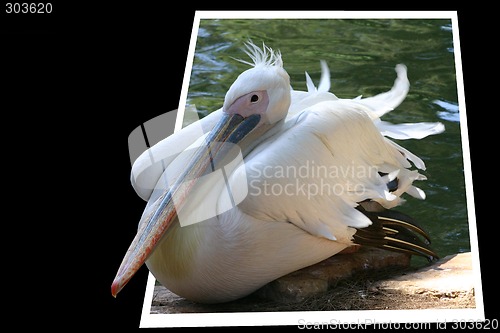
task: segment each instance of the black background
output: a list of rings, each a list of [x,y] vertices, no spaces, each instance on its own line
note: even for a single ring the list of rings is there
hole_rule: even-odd
[[[5,235],[16,244],[5,249],[4,277],[13,279],[8,285],[15,294],[10,311],[26,317],[16,324],[21,326],[110,329],[137,328],[140,320],[148,270],[144,266],[115,300],[110,293],[110,286],[123,256],[135,233],[135,222],[140,216],[145,203],[135,195],[129,182],[130,168],[127,139],[131,131],[142,123],[160,114],[177,108],[180,94],[195,10],[246,9],[284,10],[283,6],[275,8],[198,6],[169,2],[140,1],[130,2],[52,1],[53,13],[46,15],[6,15],[2,6],[0,55],[2,62],[0,77],[2,84],[0,109],[3,115],[4,161]],[[340,6],[327,8],[285,8],[291,10],[458,10],[458,15],[474,186],[476,212],[486,317],[492,319],[499,316],[494,304],[498,294],[492,269],[498,261],[493,247],[497,221],[488,187],[497,188],[496,164],[490,161],[498,152],[496,133],[487,128],[496,125],[496,80],[492,76],[497,60],[492,50],[495,40],[478,38],[496,32],[488,28],[486,13],[465,8],[437,8],[432,6],[416,8],[353,8]],[[486,82],[488,76],[494,84]]]

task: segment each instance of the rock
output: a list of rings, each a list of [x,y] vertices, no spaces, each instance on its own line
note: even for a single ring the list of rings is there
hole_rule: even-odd
[[[257,295],[263,298],[280,302],[300,302],[313,296],[323,294],[328,290],[335,286],[340,282],[361,273],[365,274],[371,271],[384,269],[386,271],[396,267],[408,267],[410,263],[410,256],[405,254],[374,248],[362,248],[352,254],[347,251],[342,254],[335,255],[317,264],[302,269],[277,279],[257,291]]]

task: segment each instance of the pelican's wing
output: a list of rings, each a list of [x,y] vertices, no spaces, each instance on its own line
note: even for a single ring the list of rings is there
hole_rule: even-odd
[[[425,169],[425,165],[419,157],[388,139],[383,135],[411,138],[422,138],[428,135],[443,132],[444,126],[439,123],[429,123],[393,125],[380,121],[379,117],[397,107],[404,100],[409,88],[405,66],[399,64],[396,68],[397,76],[393,88],[388,92],[370,98],[340,99],[328,92],[315,89],[308,78],[308,92],[292,92],[292,104],[286,122],[281,131],[258,146],[244,161],[249,190],[248,196],[239,206],[244,212],[264,221],[277,221],[290,222],[312,234],[330,239],[349,242],[356,229],[365,228],[373,222],[359,210],[359,203],[368,200],[375,202],[388,209],[397,206],[405,200],[401,196],[405,193],[424,200],[426,194],[412,183],[417,180],[426,180],[425,176],[410,168],[414,165],[420,169]],[[323,66],[323,71],[328,71],[327,67]]]
[[[364,107],[355,101],[335,100],[315,104],[287,122],[281,132],[268,139],[252,151],[245,159],[245,171],[248,178],[248,195],[238,207],[247,214],[264,221],[275,221],[290,222],[314,235],[342,242],[349,242],[356,228],[362,228],[371,224],[370,219],[357,209],[358,203],[368,199],[376,201],[386,208],[394,207],[402,202],[401,193],[414,193],[412,182],[424,178],[416,171],[408,169],[412,166],[395,146],[391,145],[379,132]],[[390,191],[387,184],[397,177],[399,181],[397,190]],[[238,168],[233,175],[238,179]]]

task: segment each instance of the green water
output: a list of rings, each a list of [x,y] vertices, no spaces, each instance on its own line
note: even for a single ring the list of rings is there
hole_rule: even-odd
[[[442,122],[447,129],[444,133],[419,140],[396,141],[423,159],[428,167],[422,173],[429,178],[416,184],[428,194],[426,200],[421,201],[408,196],[407,201],[399,210],[411,215],[429,232],[433,240],[433,246],[441,257],[451,254],[470,250],[469,232],[458,105],[458,99],[451,20],[443,19],[379,19],[249,20],[239,19],[205,20],[201,19],[188,95],[188,104],[193,105],[204,115],[221,107],[227,90],[238,75],[249,67],[232,58],[249,60],[243,51],[243,42],[250,39],[259,45],[264,42],[270,47],[281,51],[285,69],[290,75],[292,87],[297,90],[306,90],[304,71],[308,72],[317,85],[320,75],[320,59],[325,60],[330,68],[332,83],[331,91],[341,98],[353,98],[359,95],[370,96],[389,90],[395,79],[394,66],[399,63],[406,64],[411,85],[407,99],[394,111],[382,118],[393,123],[406,122]]]

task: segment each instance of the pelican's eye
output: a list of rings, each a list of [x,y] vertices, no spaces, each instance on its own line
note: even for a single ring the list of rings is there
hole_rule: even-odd
[[[253,96],[252,94],[250,101],[252,102],[250,103],[254,103],[258,102],[259,98],[259,96],[255,94]]]

